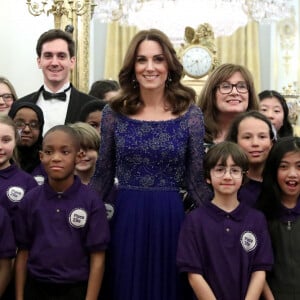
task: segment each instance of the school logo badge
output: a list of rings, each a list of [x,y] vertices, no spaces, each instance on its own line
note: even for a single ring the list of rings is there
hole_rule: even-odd
[[[108,220],[109,220],[113,217],[114,213],[114,206],[108,203],[105,203],[106,215]]]
[[[9,187],[6,193],[6,194],[10,201],[15,202],[17,202],[21,201],[24,196],[25,192],[23,188],[18,186],[13,186]]]
[[[84,227],[87,221],[87,213],[84,209],[80,208],[76,208],[72,210],[69,216],[69,222],[71,226],[75,228],[79,228]]]
[[[246,252],[249,252],[255,249],[257,245],[257,239],[255,235],[255,234],[250,231],[246,231],[244,232],[243,232],[240,239],[242,247],[243,247]]]
[[[36,181],[38,185],[43,185],[45,180],[45,177],[42,175],[35,175],[34,178]]]

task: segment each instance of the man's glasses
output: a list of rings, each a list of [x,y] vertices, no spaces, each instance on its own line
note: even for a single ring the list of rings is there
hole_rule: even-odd
[[[0,96],[3,100],[5,102],[13,101],[14,99],[13,95],[8,93],[7,93],[0,95]]]
[[[233,84],[226,82],[224,82],[219,85],[218,84],[218,88],[221,94],[228,94],[232,92],[234,86],[238,92],[244,94],[248,92],[248,87],[246,83],[244,82],[238,82],[237,84]]]
[[[213,168],[212,167],[211,172],[213,177],[219,178],[224,177],[227,171],[227,169],[229,173],[232,178],[238,179],[242,178],[244,172],[243,171],[240,167],[235,167],[227,168],[223,166],[217,166]]]
[[[27,123],[22,120],[15,120],[14,122],[17,128],[20,129],[25,129],[25,128],[27,125],[30,129],[37,130],[40,128],[40,125],[38,121],[32,121]]]

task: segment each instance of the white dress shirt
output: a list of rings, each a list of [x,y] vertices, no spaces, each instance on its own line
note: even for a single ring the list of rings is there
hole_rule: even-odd
[[[45,120],[44,124],[43,135],[51,128],[56,125],[63,125],[65,122],[68,106],[70,99],[71,89],[69,89],[66,93],[66,99],[67,100],[63,101],[56,99],[45,100],[42,91],[40,94],[38,100],[36,104],[42,109],[44,116],[44,120]],[[61,89],[56,92],[57,93],[62,92],[67,89],[70,85],[70,83],[66,83]],[[54,93],[45,85],[44,84],[44,88],[47,92]]]

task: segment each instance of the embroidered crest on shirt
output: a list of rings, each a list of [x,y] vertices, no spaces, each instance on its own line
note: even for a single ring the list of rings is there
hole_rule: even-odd
[[[13,202],[17,202],[21,201],[24,196],[25,192],[23,188],[18,186],[12,186],[10,187],[9,187],[6,193],[7,197]]]
[[[71,226],[75,228],[79,228],[84,227],[87,221],[87,213],[84,209],[80,208],[76,208],[72,210],[69,216],[69,222]]]
[[[240,242],[241,241],[242,246],[246,252],[249,252],[255,249],[257,245],[257,239],[255,234],[250,231],[246,231],[241,234]]]

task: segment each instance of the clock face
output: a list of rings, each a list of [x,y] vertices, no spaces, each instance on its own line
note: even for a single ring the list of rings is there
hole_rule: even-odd
[[[211,69],[213,64],[213,60],[212,56],[209,51],[205,48],[200,46],[194,46],[187,48],[183,53],[182,58],[182,62],[184,69],[185,73],[189,76],[195,78],[200,78],[208,74],[208,73]]]

